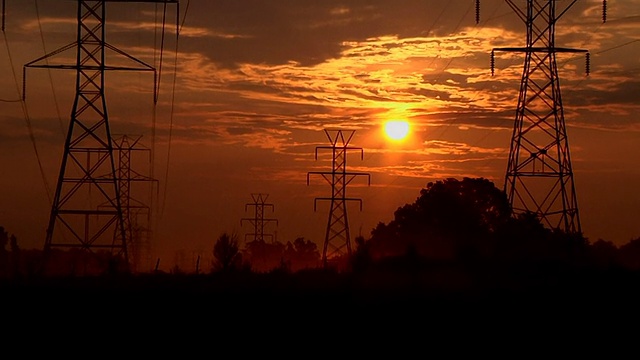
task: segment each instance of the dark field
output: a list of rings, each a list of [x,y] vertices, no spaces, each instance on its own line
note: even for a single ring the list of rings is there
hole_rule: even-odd
[[[2,281],[2,308],[54,317],[75,316],[79,314],[109,314],[118,318],[128,313],[136,319],[149,319],[180,315],[186,318],[199,317],[219,321],[274,321],[313,322],[344,319],[358,323],[370,321],[374,319],[396,321],[403,319],[434,322],[457,320],[511,321],[515,318],[539,321],[556,316],[562,318],[613,317],[634,315],[640,303],[640,275],[636,272],[618,269],[523,269],[500,272],[494,269],[462,269],[451,266],[416,270],[371,270],[361,273],[339,273],[322,270],[311,270],[294,273],[276,272],[266,273],[236,272],[195,275],[151,274],[8,280]]]

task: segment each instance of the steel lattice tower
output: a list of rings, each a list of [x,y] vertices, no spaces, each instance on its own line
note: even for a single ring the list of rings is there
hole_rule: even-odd
[[[351,255],[352,251],[346,204],[350,201],[358,201],[362,210],[362,200],[358,198],[347,198],[346,193],[347,185],[360,176],[367,176],[370,185],[370,174],[357,172],[347,172],[347,153],[351,150],[360,150],[362,160],[364,152],[361,147],[350,147],[349,144],[355,132],[354,130],[324,130],[332,146],[324,146],[316,147],[314,159],[318,160],[318,149],[332,150],[332,170],[328,172],[308,172],[307,177],[307,186],[310,181],[310,175],[321,175],[332,187],[332,196],[327,198],[315,198],[314,203],[314,212],[317,208],[317,200],[330,201],[330,209],[323,248],[322,259],[324,267],[328,267],[328,262],[335,260],[345,255]]]
[[[129,258],[127,250],[128,235],[123,210],[122,198],[114,157],[114,146],[109,123],[105,94],[104,72],[114,70],[135,71],[157,71],[152,67],[105,42],[106,2],[141,2],[178,4],[179,0],[104,0],[98,1],[78,0],[77,15],[77,37],[76,41],[25,65],[25,74],[27,68],[43,68],[76,70],[76,91],[58,179],[47,229],[44,249],[45,257],[53,247],[66,248],[79,248],[90,252],[108,251],[129,270]],[[42,64],[43,60],[75,48],[77,61],[72,65],[62,65]],[[108,66],[105,60],[108,50],[133,62],[136,66]],[[154,84],[154,102],[156,97]]]
[[[123,135],[114,140],[118,162],[117,167],[118,181],[120,193],[120,202],[122,209],[122,219],[125,232],[125,239],[120,238],[122,234],[119,230],[120,226],[117,227],[114,236],[114,243],[126,243],[132,271],[136,272],[138,269],[143,256],[149,254],[150,241],[150,233],[151,211],[148,205],[132,196],[132,185],[135,183],[153,183],[158,181],[148,176],[143,175],[133,169],[131,164],[134,152],[141,152],[150,153],[150,149],[145,147],[140,144],[141,136],[133,138],[127,135]]]
[[[241,227],[244,221],[248,221],[253,226],[254,232],[250,234],[246,234],[245,237],[253,237],[253,241],[263,241],[266,236],[273,240],[274,236],[271,234],[265,234],[264,230],[267,224],[273,222],[278,223],[278,219],[268,218],[264,218],[265,208],[269,208],[274,209],[274,205],[266,202],[269,195],[267,194],[255,193],[250,195],[254,202],[245,205],[245,211],[247,211],[250,206],[254,207],[254,218],[245,218],[241,219]]]
[[[557,9],[557,0],[527,0],[525,9],[521,9],[514,0],[505,0],[527,26],[526,46],[494,48],[491,55],[492,76],[495,62],[494,51],[519,52],[525,53],[525,58],[504,186],[515,216],[527,212],[535,213],[543,223],[550,228],[572,233],[581,233],[581,228],[567,133],[564,116],[556,58],[557,53],[587,53],[587,75],[589,71],[589,54],[586,50],[555,47],[555,32],[558,21],[578,0],[568,1],[562,9]]]

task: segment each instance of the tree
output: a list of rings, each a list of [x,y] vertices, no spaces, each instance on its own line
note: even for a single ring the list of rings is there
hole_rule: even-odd
[[[280,268],[287,264],[283,264],[285,253],[285,245],[280,242],[275,241],[268,243],[263,240],[255,240],[247,243],[246,248],[244,253],[246,261],[251,265],[252,270],[260,272],[265,272]]]
[[[9,269],[9,263],[8,265],[9,258],[9,254],[6,247],[9,241],[9,235],[7,231],[6,232],[4,227],[0,226],[0,278],[7,276]]]
[[[511,210],[505,193],[497,188],[491,181],[483,178],[465,178],[461,180],[450,178],[445,180],[427,183],[426,188],[421,189],[420,195],[413,204],[408,204],[395,210],[394,218],[389,224],[379,223],[372,233],[370,248],[371,254],[375,256],[396,256],[403,255],[410,251],[415,251],[420,256],[441,260],[447,260],[485,256],[492,254],[494,250],[493,235],[508,223],[511,216]]]
[[[6,248],[6,246],[9,242],[9,235],[8,233],[3,226],[0,226],[0,253],[3,253],[7,251]]]
[[[12,269],[14,276],[18,276],[19,275],[21,259],[21,253],[16,236],[12,234],[10,237],[10,239],[11,257]]]
[[[533,267],[566,265],[567,266],[583,266],[594,260],[588,242],[581,233],[571,233],[558,229],[552,229],[546,228],[535,213],[526,212],[510,219],[506,225],[496,235],[496,252],[497,258],[504,262],[522,267]]]
[[[640,269],[640,237],[630,240],[628,243],[624,244],[619,247],[619,259],[622,265],[627,269],[636,271]]]
[[[304,239],[304,237],[298,237],[292,242],[287,242],[284,252],[284,257],[285,261],[289,266],[290,270],[295,272],[302,269],[315,268],[320,265],[321,257],[317,245],[313,241]]]
[[[214,261],[214,270],[227,271],[239,268],[241,260],[241,255],[239,251],[238,238],[236,234],[229,234],[225,232],[221,234],[214,245],[213,251]]]
[[[590,246],[592,260],[596,266],[603,268],[609,268],[614,267],[618,265],[618,255],[619,249],[613,242],[602,239],[599,239]]]
[[[369,248],[369,245],[366,241],[363,236],[357,236],[354,241],[356,246],[355,252],[351,255],[350,264],[352,271],[356,272],[360,272],[366,269],[370,265],[371,261],[371,256]]]

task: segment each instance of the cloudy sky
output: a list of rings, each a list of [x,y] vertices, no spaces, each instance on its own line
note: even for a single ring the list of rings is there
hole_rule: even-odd
[[[314,212],[314,198],[331,196],[331,187],[320,177],[312,177],[307,185],[307,172],[330,171],[330,159],[321,150],[315,159],[316,147],[330,145],[323,130],[336,128],[354,131],[350,145],[363,148],[364,157],[354,151],[347,159],[348,170],[371,174],[371,185],[361,178],[348,185],[347,196],[361,198],[363,207],[348,208],[351,234],[367,236],[377,223],[390,221],[396,208],[415,200],[426,183],[447,178],[486,177],[502,189],[524,59],[520,53],[497,53],[495,74],[491,76],[490,55],[492,47],[525,46],[525,25],[505,0],[482,0],[478,24],[473,0],[191,0],[168,6],[163,36],[163,5],[145,3],[107,3],[107,42],[159,70],[158,103],[153,102],[154,80],[150,72],[108,72],[105,89],[111,132],[140,138],[141,157],[132,164],[136,171],[158,181],[153,191],[141,189],[131,196],[150,206],[153,217],[152,255],[171,263],[178,255],[188,259],[210,251],[221,232],[236,232],[242,239],[254,229],[240,219],[253,217],[252,194],[268,194],[267,217],[279,220],[264,230],[285,243],[301,236],[322,246],[329,208],[321,202]],[[620,245],[640,236],[640,159],[640,10],[640,0],[608,1],[607,22],[602,22],[602,0],[578,0],[557,24],[556,46],[590,50],[592,71],[586,75],[584,54],[558,54],[558,65],[582,229],[589,240],[605,239]],[[75,91],[75,72],[67,70],[28,69],[23,83],[23,65],[75,41],[77,1],[7,0],[0,64],[0,201],[0,225],[17,237],[22,248],[42,248]],[[409,138],[395,143],[384,136],[383,123],[397,118],[411,123]],[[53,63],[73,62],[74,52],[49,59]],[[126,59],[113,57],[113,64],[126,64]],[[26,102],[18,101],[25,89]]]

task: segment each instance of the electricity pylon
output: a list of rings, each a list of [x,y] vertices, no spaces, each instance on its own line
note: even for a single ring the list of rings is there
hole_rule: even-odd
[[[117,166],[118,181],[120,193],[120,202],[122,209],[122,219],[127,241],[120,239],[121,233],[118,226],[114,234],[114,243],[120,243],[125,242],[127,246],[127,253],[129,257],[132,271],[136,273],[144,256],[148,256],[150,252],[150,235],[151,211],[150,206],[142,201],[135,198],[131,192],[135,192],[132,188],[135,183],[157,183],[157,180],[142,174],[132,168],[132,160],[134,152],[141,152],[150,153],[150,149],[140,144],[142,136],[138,136],[134,138],[127,135],[123,135],[118,138],[114,139],[115,149],[118,161]]]
[[[254,241],[264,241],[265,236],[273,240],[274,236],[271,234],[265,234],[265,228],[267,224],[273,222],[278,223],[278,219],[268,218],[264,217],[265,208],[269,208],[274,209],[274,205],[266,202],[269,195],[267,194],[255,193],[251,195],[254,202],[245,205],[245,211],[247,211],[250,206],[254,207],[254,218],[245,218],[241,219],[241,226],[246,220],[253,226],[254,232],[249,234],[245,234],[245,239],[248,237],[252,237]]]
[[[310,175],[321,175],[332,187],[332,197],[314,199],[314,211],[316,211],[318,200],[330,201],[330,209],[325,236],[322,255],[323,266],[326,268],[330,262],[352,253],[349,227],[346,204],[351,201],[358,201],[362,211],[362,200],[358,198],[347,198],[346,193],[347,185],[360,176],[366,176],[370,186],[370,174],[358,172],[347,172],[347,154],[349,150],[360,150],[362,160],[364,152],[361,147],[350,147],[349,144],[356,130],[324,130],[332,146],[322,146],[316,147],[314,159],[318,160],[318,150],[325,149],[332,151],[332,170],[327,172],[308,172],[307,177],[307,186],[310,182]]]
[[[525,53],[525,58],[504,186],[513,211],[515,215],[527,212],[536,214],[543,224],[552,229],[559,229],[569,233],[581,233],[581,227],[567,132],[565,123],[556,58],[557,53],[586,53],[587,63],[587,76],[589,72],[589,54],[587,50],[557,47],[555,43],[555,32],[558,21],[578,0],[566,1],[562,9],[558,9],[558,0],[527,0],[525,8],[520,8],[514,0],[505,0],[527,26],[526,47],[504,47],[492,49],[491,58],[491,67],[493,76],[495,60],[494,51],[519,52]]]
[[[25,68],[38,68],[76,70],[76,91],[58,179],[47,229],[44,251],[46,257],[53,247],[68,248],[79,248],[88,252],[107,251],[124,267],[123,271],[129,271],[129,262],[127,248],[128,237],[123,216],[122,198],[114,161],[114,148],[106,105],[104,80],[106,71],[153,71],[155,80],[156,69],[105,42],[106,2],[125,2],[121,0],[102,0],[98,1],[78,0],[77,23],[77,37],[76,41],[26,64]],[[55,65],[43,60],[75,48],[76,62],[71,65]],[[135,65],[129,66],[111,66],[106,63],[107,50],[126,58]],[[179,0],[133,0],[129,2],[172,3],[178,4]],[[157,98],[154,83],[154,103]],[[119,234],[114,238],[112,229]]]

